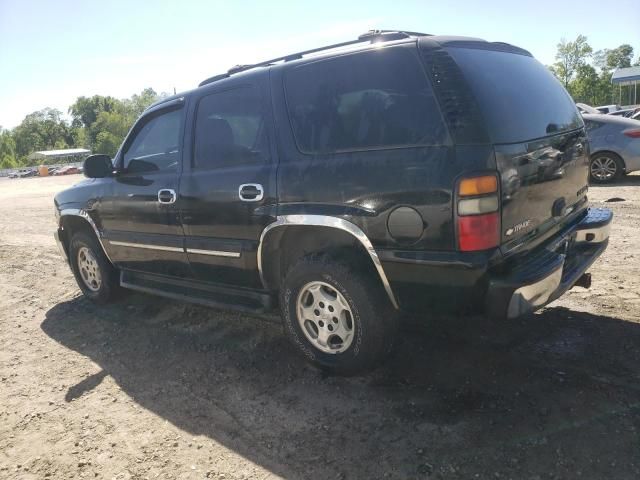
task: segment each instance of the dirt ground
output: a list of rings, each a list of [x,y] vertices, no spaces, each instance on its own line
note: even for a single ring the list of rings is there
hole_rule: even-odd
[[[383,368],[360,378],[327,378],[306,364],[291,350],[278,323],[132,293],[114,305],[98,308],[81,297],[69,269],[59,255],[52,236],[55,225],[52,200],[54,193],[81,179],[77,177],[0,180],[0,478],[215,479],[412,479],[416,478],[491,479],[640,478],[640,176],[633,175],[617,186],[590,188],[591,202],[613,208],[615,216],[609,249],[594,266],[592,289],[576,288],[537,314],[512,322],[490,322],[482,318],[418,318],[404,327],[398,349]]]

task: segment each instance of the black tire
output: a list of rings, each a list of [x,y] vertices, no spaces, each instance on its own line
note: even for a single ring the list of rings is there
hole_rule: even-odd
[[[598,184],[605,184],[614,182],[622,178],[625,172],[625,164],[619,156],[611,152],[600,152],[593,155],[590,160],[589,169],[589,176],[591,183]],[[597,161],[602,164],[615,165],[615,173],[607,178],[599,177],[594,175],[594,169],[596,169]]]
[[[397,331],[397,315],[378,279],[370,272],[352,267],[323,255],[313,255],[304,258],[288,271],[280,291],[280,303],[285,330],[292,343],[306,358],[310,363],[323,370],[340,375],[354,375],[371,369],[378,365],[392,349]],[[328,284],[341,294],[350,307],[353,329],[352,343],[341,353],[326,353],[322,351],[308,339],[298,320],[297,303],[301,290],[311,282],[322,282]]]
[[[118,272],[109,261],[103,251],[101,246],[93,235],[82,232],[78,232],[72,235],[69,247],[69,256],[71,267],[78,285],[84,295],[93,302],[97,304],[105,304],[115,299],[120,290]],[[79,265],[79,253],[82,248],[86,248],[90,251],[98,266],[96,275],[100,280],[99,286],[94,290],[88,287],[82,277]]]

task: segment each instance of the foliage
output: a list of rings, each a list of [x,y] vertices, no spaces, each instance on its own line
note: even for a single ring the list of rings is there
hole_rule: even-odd
[[[12,135],[16,145],[15,154],[21,164],[25,164],[27,155],[35,151],[59,148],[67,148],[73,141],[69,127],[66,122],[62,119],[62,113],[55,109],[47,108],[27,115],[20,125],[13,130]]]
[[[587,42],[587,37],[579,34],[575,41],[567,41],[563,38],[557,46],[556,62],[553,66],[553,70],[556,75],[561,81],[566,88],[574,77],[580,68],[585,65],[592,52],[592,48]]]
[[[18,166],[16,159],[15,152],[15,142],[12,136],[10,131],[5,130],[0,127],[0,168],[4,169],[9,168],[14,168]]]
[[[560,80],[576,102],[580,102],[595,106],[600,105],[618,103],[619,88],[611,83],[612,74],[617,69],[632,66],[634,49],[630,44],[623,44],[616,48],[599,50],[594,53],[585,36],[580,35],[573,41],[567,41],[563,39],[558,45],[558,50],[556,56],[556,63],[549,67],[556,77]],[[636,63],[640,64],[640,57]]]
[[[118,99],[108,96],[78,97],[68,110],[71,121],[67,121],[59,110],[47,108],[30,114],[13,130],[0,130],[0,168],[13,168],[29,164],[28,156],[35,151],[55,149],[76,148],[86,148],[98,153],[103,153],[114,156],[131,126],[146,108],[165,94],[159,95],[150,87],[126,99]]]

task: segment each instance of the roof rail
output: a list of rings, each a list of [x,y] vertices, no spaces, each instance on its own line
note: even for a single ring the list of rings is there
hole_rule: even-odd
[[[371,30],[361,35],[355,40],[348,41],[317,48],[304,51],[253,64],[243,65],[237,65],[229,69],[227,73],[218,75],[208,78],[201,82],[198,86],[203,86],[209,84],[238,73],[259,67],[269,66],[279,62],[286,62],[302,58],[307,55],[333,49],[367,42],[374,43],[397,40],[413,37],[425,36],[429,36],[430,34],[416,32],[393,30]]]

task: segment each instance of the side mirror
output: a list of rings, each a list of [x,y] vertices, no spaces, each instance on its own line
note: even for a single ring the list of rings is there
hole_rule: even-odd
[[[102,154],[96,154],[88,157],[84,160],[83,167],[84,175],[89,178],[102,178],[112,176],[114,169],[111,159],[108,155]]]

